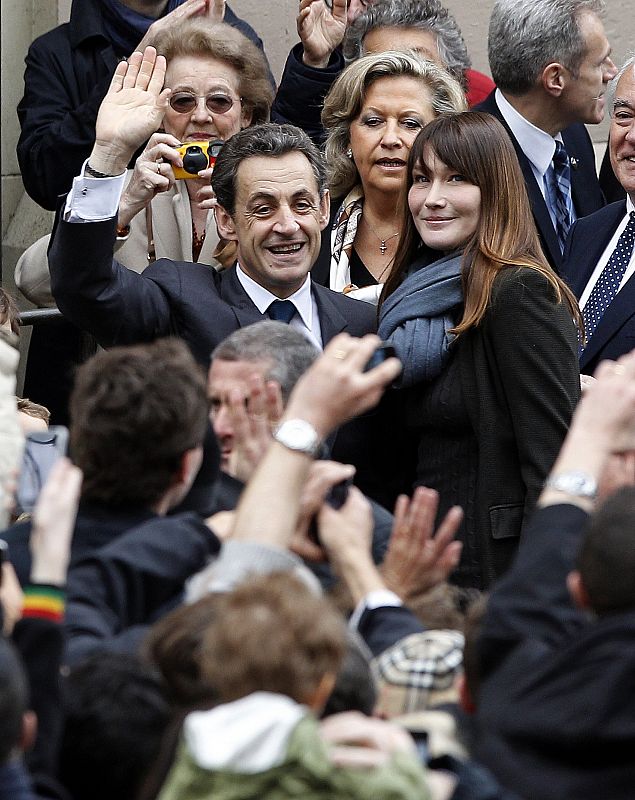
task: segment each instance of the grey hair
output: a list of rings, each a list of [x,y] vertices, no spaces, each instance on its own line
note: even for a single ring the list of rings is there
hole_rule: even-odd
[[[380,27],[411,28],[428,31],[435,36],[439,54],[446,67],[460,82],[464,83],[464,72],[472,65],[459,27],[455,19],[445,7],[436,0],[379,0],[357,17],[347,30],[343,45],[344,56],[349,62],[359,58],[364,52],[363,40],[370,31]]]
[[[624,64],[620,67],[616,75],[608,84],[606,94],[607,107],[610,115],[612,116],[614,111],[614,105],[617,86],[621,78],[631,67],[635,68],[635,51],[628,54],[628,57]]]
[[[218,202],[232,217],[235,213],[236,179],[238,168],[243,161],[251,157],[263,156],[268,157],[279,157],[290,153],[299,152],[307,158],[313,172],[321,196],[326,190],[326,170],[322,154],[305,132],[292,125],[286,124],[263,123],[249,127],[235,134],[225,142],[218,156],[211,181]]]
[[[464,111],[467,107],[464,93],[457,80],[441,67],[412,53],[393,51],[364,56],[348,65],[335,82],[325,99],[322,114],[322,122],[327,131],[325,149],[330,189],[333,197],[342,197],[361,180],[353,160],[346,155],[350,142],[350,125],[361,113],[367,90],[379,78],[407,76],[420,80],[430,92],[432,107],[435,115]]]
[[[262,321],[237,330],[221,342],[212,353],[212,360],[218,359],[235,362],[265,362],[269,364],[264,379],[274,381],[280,385],[283,399],[285,403],[298,380],[311,365],[319,354],[319,350],[299,331],[281,322],[271,321]]]
[[[600,14],[604,7],[603,0],[497,0],[493,8],[489,24],[488,50],[490,69],[494,81],[501,90],[513,95],[521,95],[531,90],[537,83],[544,67],[551,62],[559,62],[576,76],[580,65],[586,54],[587,44],[581,33],[579,21],[581,16],[586,13]]]

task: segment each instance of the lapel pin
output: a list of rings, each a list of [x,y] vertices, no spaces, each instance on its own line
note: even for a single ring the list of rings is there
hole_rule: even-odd
[[[575,157],[570,157],[570,160],[569,158],[571,168],[577,170],[579,166],[579,160]]]

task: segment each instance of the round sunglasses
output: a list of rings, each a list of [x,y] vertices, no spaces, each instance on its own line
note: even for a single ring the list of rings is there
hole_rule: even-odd
[[[170,97],[169,102],[172,109],[178,113],[191,113],[196,107],[200,97],[204,97],[206,106],[209,111],[216,114],[223,114],[229,111],[232,107],[234,103],[234,99],[230,96],[219,93],[215,93],[207,95],[196,95],[190,92],[178,92]]]

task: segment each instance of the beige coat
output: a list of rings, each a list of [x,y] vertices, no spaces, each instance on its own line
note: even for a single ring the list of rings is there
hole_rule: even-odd
[[[188,193],[184,181],[177,181],[170,191],[157,195],[151,202],[152,222],[156,259],[167,258],[178,261],[192,261],[192,223]],[[27,249],[18,260],[15,271],[16,285],[25,297],[39,307],[50,307],[56,305],[51,293],[47,254],[50,234],[41,238]],[[114,252],[118,261],[133,271],[142,272],[148,264],[148,242],[145,211],[141,211],[133,219],[130,225],[130,233],[126,240],[118,240],[115,244]],[[199,263],[208,264],[218,269],[221,265],[212,257],[219,241],[213,213],[208,213],[206,235],[199,258]]]

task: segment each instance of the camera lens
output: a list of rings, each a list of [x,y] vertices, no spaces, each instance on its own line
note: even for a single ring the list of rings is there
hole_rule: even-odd
[[[190,145],[187,149],[183,159],[183,169],[190,174],[196,174],[201,170],[207,168],[208,164],[208,160],[207,156],[199,145]]]

